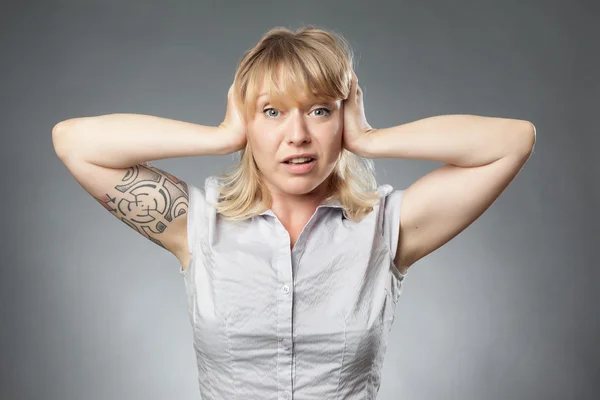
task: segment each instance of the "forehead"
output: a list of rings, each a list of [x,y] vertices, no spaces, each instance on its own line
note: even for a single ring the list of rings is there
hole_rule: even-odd
[[[290,89],[285,93],[279,94],[274,92],[271,98],[268,92],[260,92],[257,97],[256,100],[257,103],[268,101],[270,102],[292,104],[292,103],[301,104],[305,104],[317,101],[322,101],[325,99],[321,96],[313,95],[311,96],[306,93],[299,92],[298,90]]]
[[[327,97],[307,96],[291,95],[283,100],[280,98],[270,99],[268,93],[262,93],[257,97],[256,104],[259,105],[269,103],[271,103],[277,107],[278,106],[288,107],[297,106],[303,107],[304,106],[310,106],[318,103],[325,104],[329,104],[333,106],[340,104],[341,100],[332,99]],[[279,97],[286,97],[285,93],[283,96],[276,96]]]
[[[293,68],[286,68],[281,64],[277,68],[273,69],[268,68],[262,73],[255,77],[253,85],[254,99],[256,107],[260,103],[268,102],[276,107],[288,107],[310,105],[316,103],[326,103],[333,102],[337,99],[327,93],[321,92],[317,90],[313,86],[312,80],[322,79],[324,77],[314,77],[311,79],[305,75],[301,71],[297,71]],[[327,85],[313,83],[318,87],[327,87]]]
[[[313,102],[331,101],[335,100],[329,96],[317,93],[304,86],[297,84],[286,85],[283,87],[279,87],[280,92],[274,87],[270,87],[269,82],[265,82],[257,89],[256,101],[257,103],[267,101],[283,104],[283,103],[290,104],[294,103],[299,104],[305,104]]]

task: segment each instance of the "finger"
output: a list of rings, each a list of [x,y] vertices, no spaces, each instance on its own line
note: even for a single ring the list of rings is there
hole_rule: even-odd
[[[351,70],[352,77],[351,79],[350,92],[348,97],[348,101],[351,102],[356,102],[356,98],[358,82],[358,79],[354,71],[355,70]]]

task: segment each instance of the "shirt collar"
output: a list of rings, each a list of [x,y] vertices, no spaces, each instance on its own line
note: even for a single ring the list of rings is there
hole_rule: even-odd
[[[320,204],[317,208],[317,209],[322,208],[332,208],[341,210],[343,218],[347,218],[346,214],[343,207],[338,199],[334,198],[333,198],[326,200]],[[275,217],[275,215],[271,209],[266,209],[266,210],[260,213],[259,215],[269,215]]]

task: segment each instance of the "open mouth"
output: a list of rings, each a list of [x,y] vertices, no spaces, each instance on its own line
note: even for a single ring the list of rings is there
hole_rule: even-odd
[[[284,161],[283,163],[286,169],[290,172],[296,174],[300,174],[307,173],[312,170],[316,163],[316,159],[312,158],[308,158],[293,162],[289,161]]]
[[[314,158],[306,158],[300,161],[296,161],[292,162],[292,160],[284,161],[285,164],[296,165],[308,164],[309,163],[315,160]]]

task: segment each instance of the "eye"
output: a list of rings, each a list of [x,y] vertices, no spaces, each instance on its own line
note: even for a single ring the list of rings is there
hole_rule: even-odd
[[[318,111],[323,111],[327,114],[324,115],[327,116],[331,114],[331,111],[328,109],[323,107],[321,108],[320,108],[313,110],[313,112]],[[319,114],[322,115],[324,114]]]
[[[269,117],[275,117],[279,115],[270,114],[267,112],[271,111],[275,111],[273,112],[279,113],[279,111],[273,108],[267,108],[263,110],[263,113],[267,113],[267,114],[265,114]]]
[[[279,111],[273,108],[267,108],[263,110],[263,112],[267,117],[274,118],[278,116],[279,116]],[[317,111],[321,112],[321,114],[317,114],[317,116],[328,116],[332,113],[331,112],[328,108],[323,107],[313,110],[313,113]],[[322,113],[324,112],[325,114]]]

